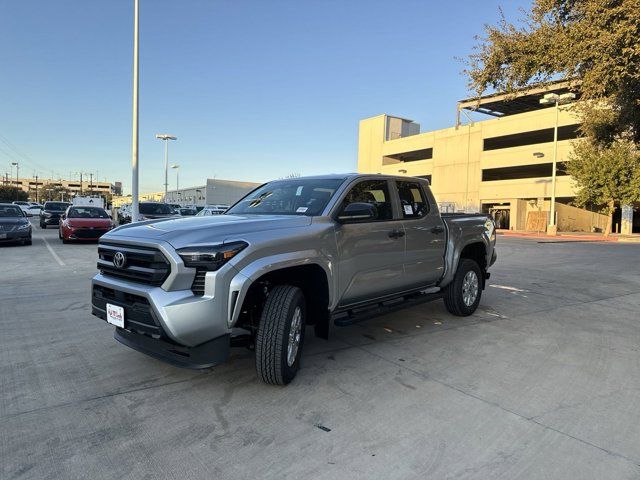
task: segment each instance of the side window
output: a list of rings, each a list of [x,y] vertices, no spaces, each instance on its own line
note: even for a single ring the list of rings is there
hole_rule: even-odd
[[[420,218],[426,215],[429,211],[429,204],[419,183],[407,181],[396,181],[402,214],[404,219],[416,218]]]
[[[350,203],[370,203],[375,207],[376,215],[373,221],[391,220],[393,217],[392,207],[389,192],[387,180],[372,180],[370,181],[364,181],[357,184],[347,193],[342,203],[342,210]]]

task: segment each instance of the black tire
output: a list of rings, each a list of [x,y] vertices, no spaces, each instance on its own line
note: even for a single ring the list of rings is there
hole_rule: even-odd
[[[32,238],[28,238],[25,242],[25,245],[32,245]]]
[[[61,238],[63,244],[68,244],[69,242],[70,241],[63,238]]]
[[[306,309],[304,295],[299,288],[288,285],[277,285],[269,293],[262,312],[257,334],[255,347],[257,375],[267,384],[280,385],[285,385],[291,382],[299,369],[305,329]],[[289,336],[294,318],[294,315],[298,309],[301,316],[300,323],[300,328],[297,352],[293,358],[293,362],[289,365],[288,358]]]
[[[482,276],[482,271],[476,261],[466,258],[460,260],[454,279],[446,288],[444,296],[444,302],[447,309],[451,314],[458,316],[468,316],[474,313],[478,306],[481,300],[483,283]],[[473,272],[477,281],[477,292],[474,301],[469,304],[465,303],[465,293],[464,288],[465,278],[469,272]],[[466,300],[470,300],[469,296]]]
[[[47,228],[46,224],[41,223],[40,225],[41,229],[45,229]]]

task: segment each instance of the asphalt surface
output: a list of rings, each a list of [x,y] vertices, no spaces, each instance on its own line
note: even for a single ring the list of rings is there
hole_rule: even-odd
[[[440,301],[407,309],[357,325],[335,329],[329,342],[308,335],[301,372],[289,387],[266,386],[257,380],[251,351],[237,349],[228,363],[205,371],[181,370],[121,346],[112,337],[113,328],[90,315],[90,278],[95,273],[96,245],[62,245],[55,230],[34,228],[34,246],[0,246],[0,478],[183,479],[305,478],[334,479],[447,479],[640,479],[640,246],[609,243],[539,243],[530,239],[499,239],[499,258],[477,314],[463,319],[448,315]]]

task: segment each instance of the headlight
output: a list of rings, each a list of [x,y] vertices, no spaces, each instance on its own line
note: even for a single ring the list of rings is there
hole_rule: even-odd
[[[30,229],[30,224],[22,224],[18,226],[17,229],[18,230],[22,231]]]
[[[204,269],[208,271],[214,271],[218,269],[241,251],[249,245],[245,242],[240,241],[225,244],[208,246],[197,246],[181,248],[177,250],[185,265],[188,267]]]

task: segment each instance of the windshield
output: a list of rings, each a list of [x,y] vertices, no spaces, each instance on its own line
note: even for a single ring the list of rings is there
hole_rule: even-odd
[[[64,202],[46,202],[44,206],[45,210],[64,211],[69,205],[70,204]]]
[[[167,204],[157,203],[141,203],[139,206],[139,212],[142,214],[152,215],[156,215],[173,214],[174,212],[173,208]]]
[[[224,213],[229,214],[262,214],[285,215],[300,215],[311,216],[320,215],[339,186],[343,183],[344,179],[333,179],[296,179],[275,181],[264,185],[249,194],[230,209]]]
[[[108,219],[109,217],[105,210],[101,208],[93,207],[74,207],[70,208],[67,216],[69,218],[75,218],[98,219]]]
[[[17,206],[11,205],[0,205],[0,217],[22,217],[24,216],[21,209]]]

